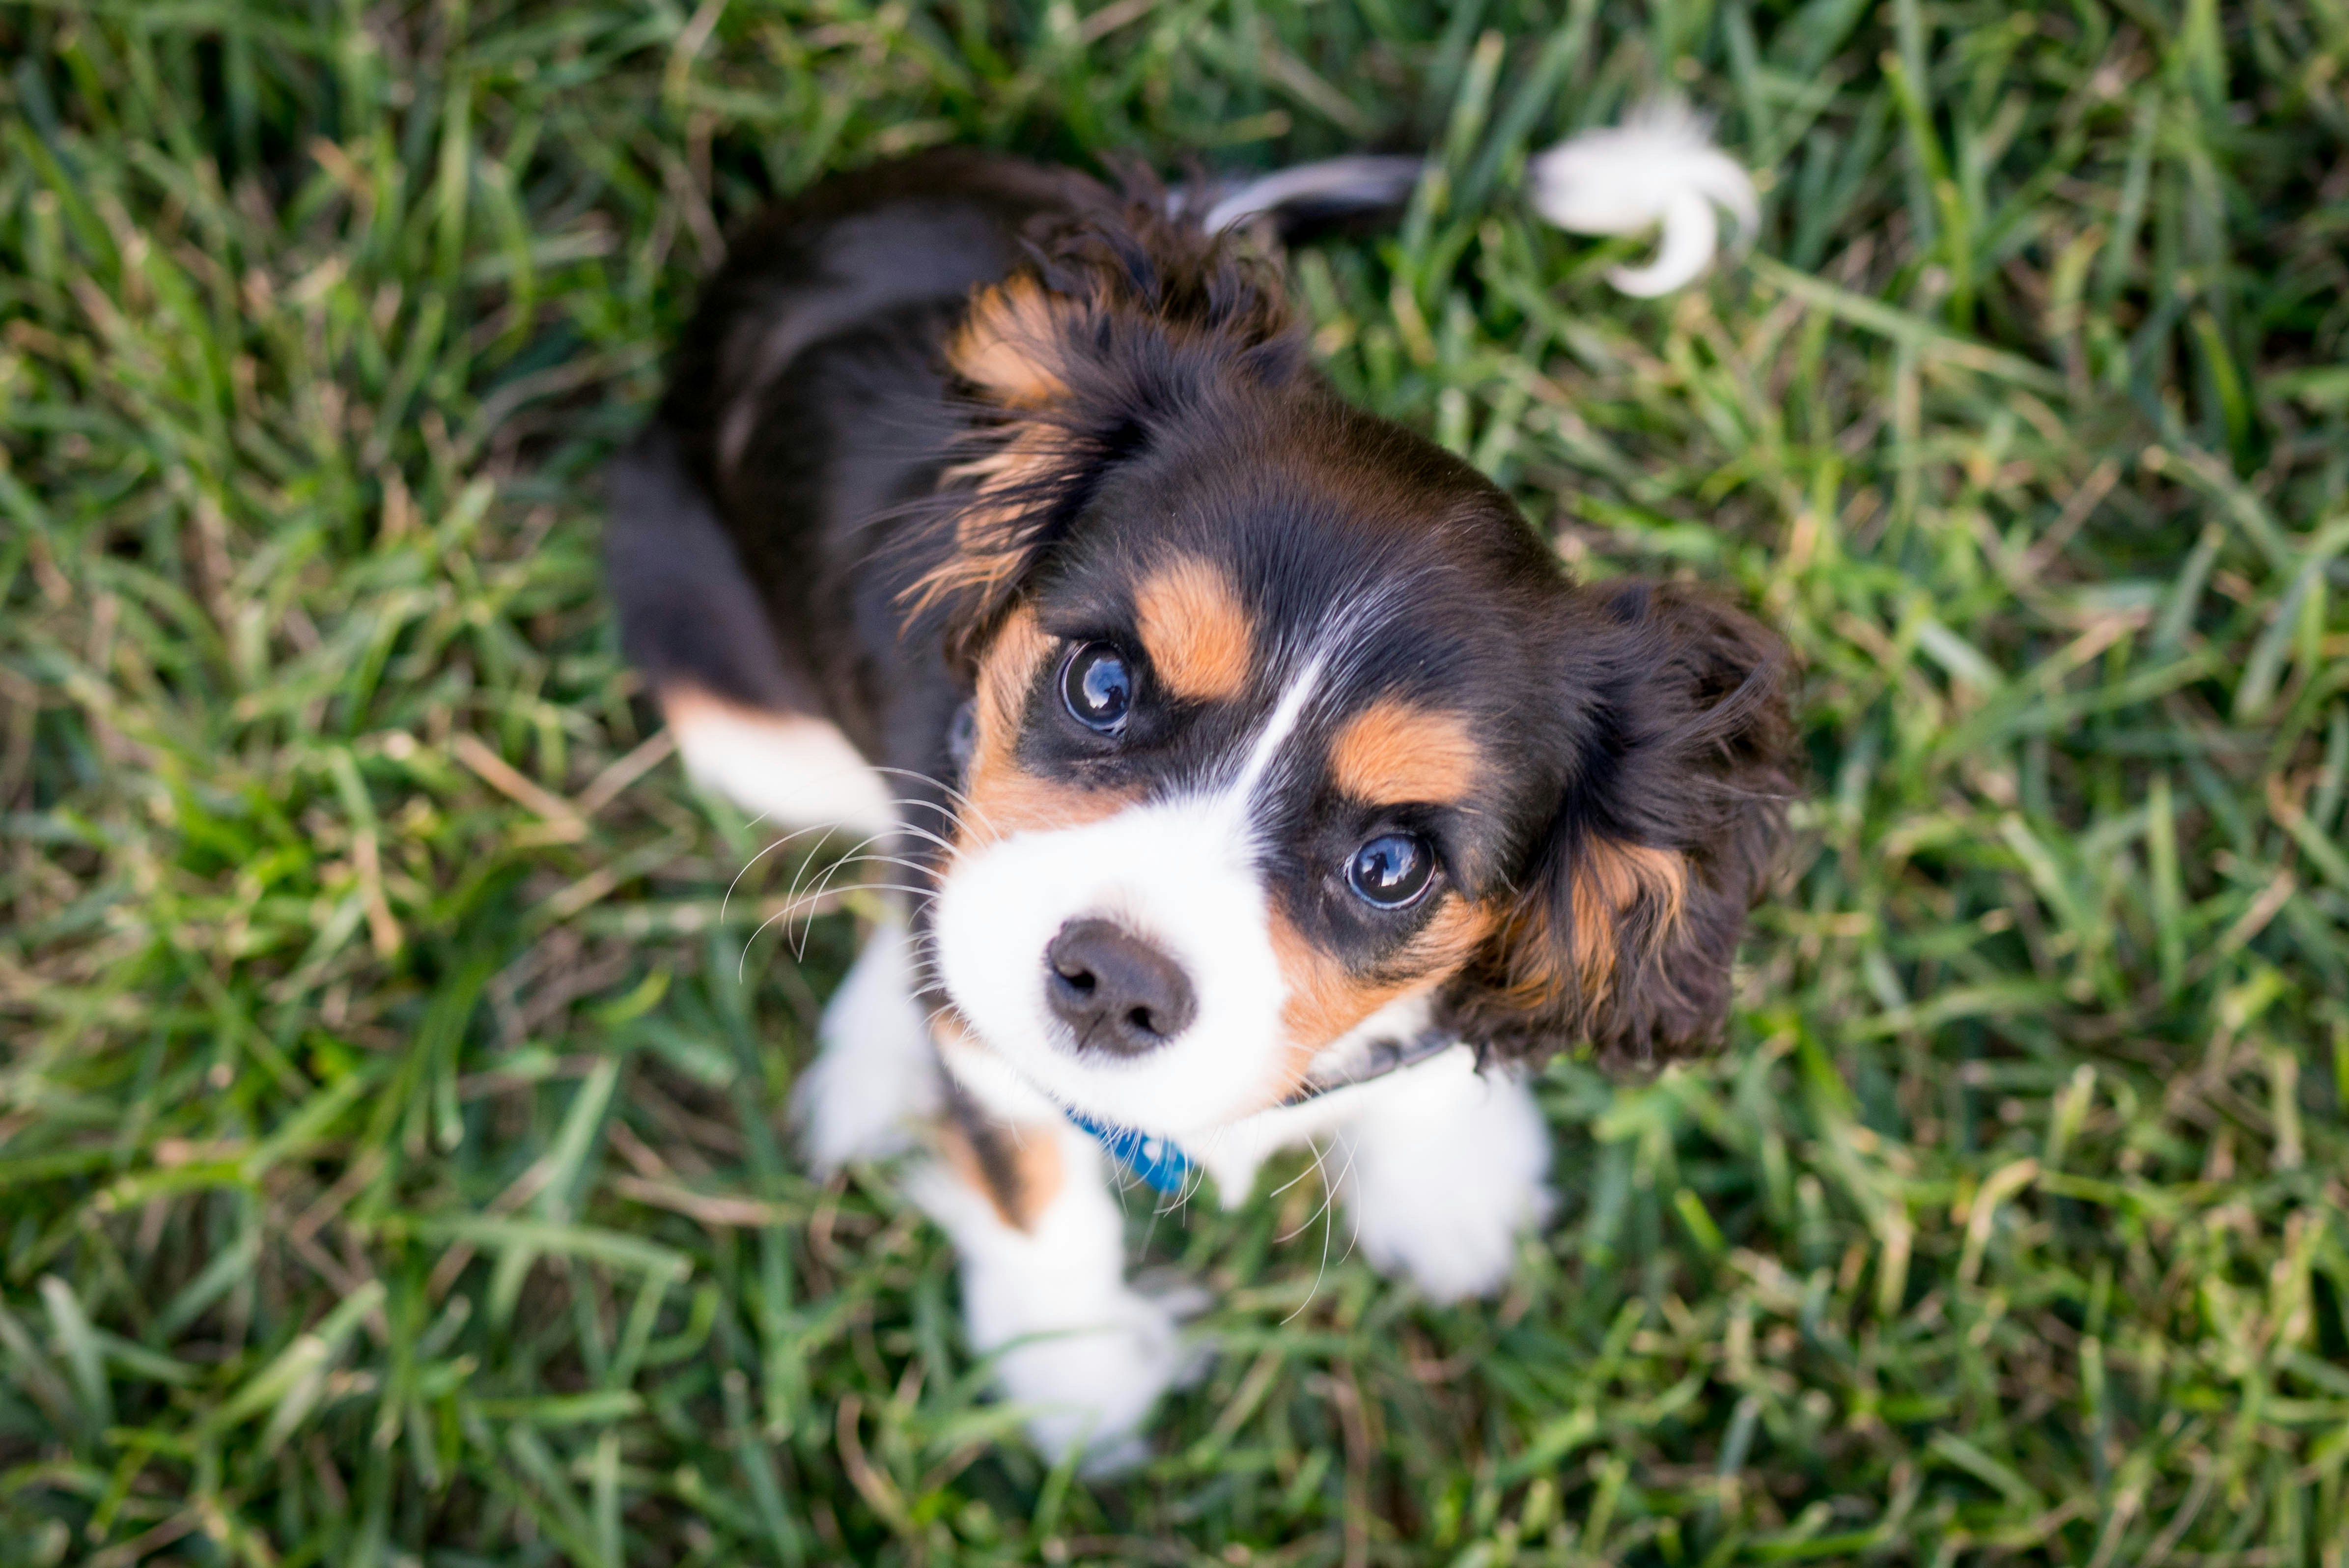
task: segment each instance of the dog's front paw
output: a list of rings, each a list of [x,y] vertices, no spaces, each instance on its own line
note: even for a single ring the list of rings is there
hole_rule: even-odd
[[[1055,1137],[1067,1166],[1059,1192],[1025,1231],[1006,1223],[988,1199],[942,1160],[914,1170],[910,1195],[955,1237],[960,1255],[966,1333],[973,1352],[990,1360],[999,1393],[1021,1410],[1034,1446],[1055,1462],[1074,1452],[1088,1475],[1127,1468],[1148,1455],[1141,1430],[1158,1397],[1202,1371],[1206,1352],[1181,1329],[1184,1320],[1206,1304],[1204,1293],[1174,1281],[1125,1282],[1123,1267],[1123,1215],[1100,1179],[1098,1154],[1090,1139],[1070,1128],[1036,1128],[1030,1136]]]
[[[1477,1075],[1463,1053],[1428,1064],[1411,1093],[1389,1096],[1347,1130],[1344,1191],[1359,1244],[1367,1259],[1383,1272],[1407,1278],[1433,1301],[1443,1303],[1495,1293],[1506,1284],[1514,1264],[1517,1239],[1547,1218],[1552,1198],[1542,1181],[1548,1161],[1548,1137],[1538,1109],[1523,1082],[1505,1074]]]
[[[1146,1459],[1150,1449],[1140,1430],[1160,1395],[1194,1378],[1204,1366],[1207,1352],[1183,1334],[1184,1307],[1195,1305],[1180,1292],[1154,1296],[1127,1287],[1099,1305],[1090,1324],[1038,1324],[1024,1333],[1004,1336],[996,1362],[999,1387],[1009,1403],[1027,1407],[1027,1429],[1037,1449],[1056,1462],[1073,1451],[1081,1452],[1080,1469],[1090,1477],[1129,1469]]]
[[[1506,1284],[1514,1266],[1516,1240],[1538,1220],[1539,1209],[1521,1202],[1505,1207],[1490,1203],[1490,1192],[1455,1189],[1447,1193],[1424,1189],[1358,1201],[1353,1208],[1361,1247],[1367,1260],[1386,1274],[1408,1279],[1430,1300],[1442,1304],[1495,1293]]]

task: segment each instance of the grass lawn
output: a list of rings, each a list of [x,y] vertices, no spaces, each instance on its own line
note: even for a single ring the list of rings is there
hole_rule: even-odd
[[[2349,1544],[2349,10],[2338,0],[1132,0],[994,6],[978,0],[9,0],[0,47],[0,1564],[328,1564],[2007,1563],[2343,1567]],[[687,786],[617,651],[597,577],[597,465],[645,412],[670,337],[733,216],[827,170],[947,140],[1247,169],[1365,146],[1435,149],[1437,168],[1396,230],[1293,259],[1330,375],[1493,473],[1582,575],[1692,573],[1750,595],[1798,647],[1814,783],[1782,895],[1759,915],[1725,1053],[1641,1085],[1561,1061],[1541,1083],[1559,1138],[1560,1212],[1499,1303],[1432,1312],[1367,1269],[1293,1159],[1243,1208],[1133,1220],[1151,1257],[1215,1283],[1212,1372],[1164,1410],[1146,1471],[1097,1486],[1039,1463],[961,1344],[944,1242],[874,1172],[820,1186],[796,1168],[783,1107],[873,895],[839,884],[767,927],[823,869],[771,856],[724,898],[762,836]],[[1682,296],[1631,302],[1601,275],[1641,248],[1541,228],[1519,197],[1525,152],[1676,85],[1765,182],[1759,245]]]

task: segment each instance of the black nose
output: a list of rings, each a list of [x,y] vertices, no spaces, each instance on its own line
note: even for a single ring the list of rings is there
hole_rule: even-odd
[[[1071,1029],[1078,1049],[1133,1056],[1165,1044],[1190,1024],[1197,1011],[1195,994],[1185,971],[1162,950],[1105,919],[1088,918],[1069,921],[1048,945],[1045,986],[1050,1008]]]

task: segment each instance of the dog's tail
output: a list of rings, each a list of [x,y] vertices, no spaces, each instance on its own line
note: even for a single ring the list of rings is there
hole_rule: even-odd
[[[1407,202],[1426,164],[1421,156],[1352,155],[1305,164],[1244,180],[1211,178],[1188,183],[1173,192],[1172,204],[1178,213],[1198,213],[1202,225],[1213,234],[1261,220],[1271,223],[1283,242],[1291,242],[1309,232],[1353,221],[1372,219],[1397,212]]]
[[[1581,234],[1627,237],[1655,230],[1661,237],[1654,256],[1644,265],[1614,267],[1606,275],[1618,289],[1636,296],[1655,296],[1683,287],[1708,270],[1721,246],[1720,215],[1734,223],[1738,250],[1751,246],[1759,229],[1760,202],[1750,172],[1712,142],[1708,121],[1675,98],[1664,98],[1636,108],[1620,126],[1584,130],[1527,161],[1527,194],[1536,212],[1557,227]],[[1390,216],[1405,206],[1427,165],[1420,157],[1358,155],[1305,164],[1248,180],[1198,180],[1173,192],[1171,204],[1177,214],[1196,213],[1211,234],[1247,223],[1268,223],[1283,244],[1321,229],[1350,226]]]

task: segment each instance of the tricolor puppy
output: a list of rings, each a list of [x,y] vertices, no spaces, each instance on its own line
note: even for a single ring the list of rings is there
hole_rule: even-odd
[[[810,1155],[823,1168],[926,1140],[915,1192],[958,1245],[968,1332],[1045,1448],[1113,1462],[1186,1360],[1170,1306],[1125,1282],[1120,1190],[1204,1171],[1236,1202],[1272,1148],[1315,1140],[1366,1256],[1443,1301],[1495,1290],[1546,1204],[1547,1135],[1521,1074],[1551,1051],[1588,1044],[1605,1063],[1654,1064],[1702,1048],[1722,1023],[1740,930],[1768,875],[1793,763],[1776,640],[1706,593],[1635,581],[1577,587],[1503,493],[1425,439],[1344,405],[1313,370],[1275,267],[1240,243],[1071,172],[959,152],[841,176],[750,224],[706,292],[654,426],[614,467],[608,559],[628,652],[648,676],[692,774],[783,829],[825,826],[885,847],[908,898],[903,923],[878,929],[833,1004],[800,1099]]]

